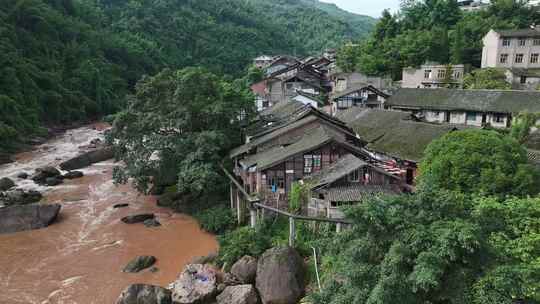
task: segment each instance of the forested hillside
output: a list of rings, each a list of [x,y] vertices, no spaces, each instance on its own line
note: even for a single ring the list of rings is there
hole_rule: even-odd
[[[24,134],[32,134],[45,124],[62,124],[72,121],[100,116],[120,108],[126,95],[143,74],[155,74],[166,67],[176,69],[188,66],[203,66],[218,74],[239,75],[255,56],[264,53],[274,54],[285,53],[303,55],[322,51],[325,47],[335,47],[347,40],[360,38],[373,24],[369,18],[360,26],[353,26],[362,16],[337,15],[339,11],[322,10],[314,1],[296,0],[283,1],[241,0],[161,0],[4,0],[0,9],[0,147],[4,148]]]
[[[540,12],[525,5],[529,1],[497,0],[491,1],[491,6],[485,10],[469,12],[460,11],[456,0],[442,0],[420,1],[403,1],[401,11],[397,16],[385,11],[369,38],[363,41],[357,46],[347,46],[342,48],[339,55],[338,64],[346,70],[358,69],[370,74],[391,74],[395,80],[400,79],[402,68],[409,66],[418,66],[427,61],[434,61],[442,63],[469,64],[480,67],[482,48],[482,38],[491,28],[500,29],[507,29],[528,28],[532,23],[540,24]]]

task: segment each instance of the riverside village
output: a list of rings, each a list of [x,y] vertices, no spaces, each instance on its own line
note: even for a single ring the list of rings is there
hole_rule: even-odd
[[[0,8],[0,32],[10,33],[2,43],[0,91],[0,280],[2,304],[391,304],[539,304],[540,295],[540,1],[511,0],[479,1],[432,0],[396,1],[396,11],[386,10],[375,18],[346,11],[333,4],[313,0],[269,1],[115,1],[30,1],[34,6],[9,0],[8,9]],[[47,42],[39,37],[53,30],[60,36]]]

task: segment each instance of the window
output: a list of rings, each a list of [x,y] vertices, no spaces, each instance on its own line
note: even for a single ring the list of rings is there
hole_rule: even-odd
[[[503,64],[507,63],[508,59],[508,54],[501,54],[500,57],[500,63],[504,63]]]
[[[535,38],[533,41],[533,45],[536,46],[540,46],[540,38]]]
[[[520,53],[516,54],[515,55],[515,63],[523,63],[523,60],[524,54]]]
[[[427,79],[431,78],[431,74],[432,70],[425,70],[424,73],[424,78]]]
[[[538,63],[539,59],[539,54],[537,53],[533,53],[532,55],[531,53],[530,62],[531,63]]]
[[[288,91],[289,90],[293,89],[294,84],[292,83],[286,83],[286,87]]]
[[[511,40],[508,38],[504,38],[502,41],[502,45],[505,47],[509,47],[511,44]]]
[[[313,155],[304,155],[304,172],[305,174],[309,174],[312,172],[313,168]]]
[[[461,73],[460,71],[454,71],[454,79],[460,79],[462,74]]]
[[[477,118],[477,114],[474,112],[467,112],[466,116],[466,120],[469,121],[476,121]]]
[[[494,116],[494,121],[497,123],[504,123],[504,115],[502,115],[498,114]]]
[[[320,170],[321,168],[321,155],[314,155],[313,158],[313,165],[314,169]]]
[[[518,41],[518,45],[519,47],[523,47],[526,46],[526,38],[519,38]]]
[[[440,79],[444,79],[446,76],[446,70],[438,70],[438,76],[436,76]]]
[[[281,189],[284,189],[285,187],[285,182],[284,177],[278,177],[277,183],[277,187]]]
[[[348,179],[351,182],[358,182],[360,179],[360,174],[359,170],[355,170],[349,174]]]
[[[522,84],[526,84],[527,82],[527,77],[525,76],[521,76],[520,79],[520,83]]]

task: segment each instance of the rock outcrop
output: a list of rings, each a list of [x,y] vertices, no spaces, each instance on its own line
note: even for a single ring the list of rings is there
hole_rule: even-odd
[[[150,267],[154,265],[157,259],[153,256],[138,256],[127,264],[123,270],[123,272],[130,273],[136,273],[142,270]]]
[[[40,204],[33,204],[29,205],[19,205],[0,208],[0,233],[10,233],[27,230],[44,228],[54,222],[61,208],[59,204],[42,205]]]
[[[257,261],[254,257],[248,256],[244,256],[239,260],[235,263],[233,265],[230,272],[240,281],[245,284],[251,284],[255,283],[255,279],[257,271]]]
[[[143,222],[143,224],[147,227],[151,228],[152,227],[157,227],[161,226],[161,223],[155,218],[151,218],[153,219],[148,219]]]
[[[121,221],[127,224],[131,224],[140,223],[145,221],[149,219],[152,219],[156,216],[153,214],[136,214],[138,215],[133,215],[127,216],[122,218]]]
[[[48,166],[48,167],[37,168],[31,178],[32,180],[38,184],[46,184],[48,178],[56,178],[60,176],[62,174],[56,168]]]
[[[4,193],[0,195],[0,200],[6,205],[23,205],[35,203],[39,202],[42,198],[42,194],[39,192],[34,190],[30,190],[26,191],[22,189],[16,189]]]
[[[116,304],[172,304],[171,291],[161,287],[152,285],[138,284],[134,284],[129,286],[124,290],[122,292],[120,296],[116,302]]]
[[[5,177],[0,179],[0,191],[5,191],[10,189],[15,186],[15,185],[14,181],[9,178]]]
[[[68,179],[73,179],[80,178],[84,176],[84,173],[80,171],[71,171],[63,175],[63,178]]]
[[[217,292],[217,288],[216,275],[214,269],[207,265],[197,264],[188,264],[178,278],[172,285],[172,299],[175,304],[204,304],[213,299]]]
[[[60,164],[60,169],[70,171],[75,170],[87,167],[95,163],[111,159],[114,157],[114,151],[113,147],[105,147],[103,148],[88,152],[71,159]]]
[[[217,296],[217,304],[258,304],[258,299],[257,292],[253,286],[248,284],[249,285],[244,285],[230,286],[226,287],[221,294]]]
[[[56,177],[50,177],[46,178],[44,184],[48,186],[54,186],[59,185],[63,183],[63,179],[58,176]]]
[[[17,178],[22,179],[27,179],[29,176],[29,174],[25,172],[22,172],[18,174],[17,177]]]
[[[304,294],[305,283],[304,278],[304,264],[302,258],[295,249],[288,247],[276,247],[268,250],[260,257],[257,265],[256,286],[263,304],[295,304],[301,299]]]

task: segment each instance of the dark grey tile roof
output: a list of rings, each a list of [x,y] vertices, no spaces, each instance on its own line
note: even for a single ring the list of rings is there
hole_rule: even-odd
[[[309,131],[296,142],[287,146],[280,146],[261,152],[251,155],[240,161],[241,164],[246,168],[248,168],[256,165],[258,170],[263,170],[275,165],[293,156],[309,151],[314,150],[324,145],[333,141],[338,142],[342,142],[336,132],[329,127],[321,126]]]
[[[432,141],[457,128],[449,125],[427,123],[410,120],[411,115],[406,112],[359,108],[354,107],[339,114],[338,117],[344,121],[364,140],[368,142],[367,147],[370,150],[388,155],[399,159],[417,162],[421,161],[425,149]]]
[[[532,29],[528,28],[530,29],[507,30],[496,30],[496,32],[500,34],[502,37],[517,38],[521,37],[526,38],[540,38],[540,31],[538,30]]]
[[[366,198],[384,195],[395,195],[395,192],[383,186],[356,184],[355,185],[334,187],[328,188],[320,191],[320,193],[324,193],[324,199],[331,202],[359,202]]]
[[[313,185],[313,189],[324,185],[330,184],[346,176],[352,172],[369,164],[364,161],[351,154],[347,154],[336,161],[336,162],[311,176],[305,180]]]
[[[377,89],[371,85],[365,84],[358,84],[341,92],[337,92],[330,97],[332,101],[333,100],[337,99],[364,89],[366,89],[386,98],[390,96],[389,95]]]
[[[396,107],[441,110],[456,110],[486,112],[503,113],[518,113],[524,111],[535,112],[540,111],[540,92],[533,91],[497,90],[472,90],[450,89],[427,89],[401,88],[385,102],[385,106]]]

